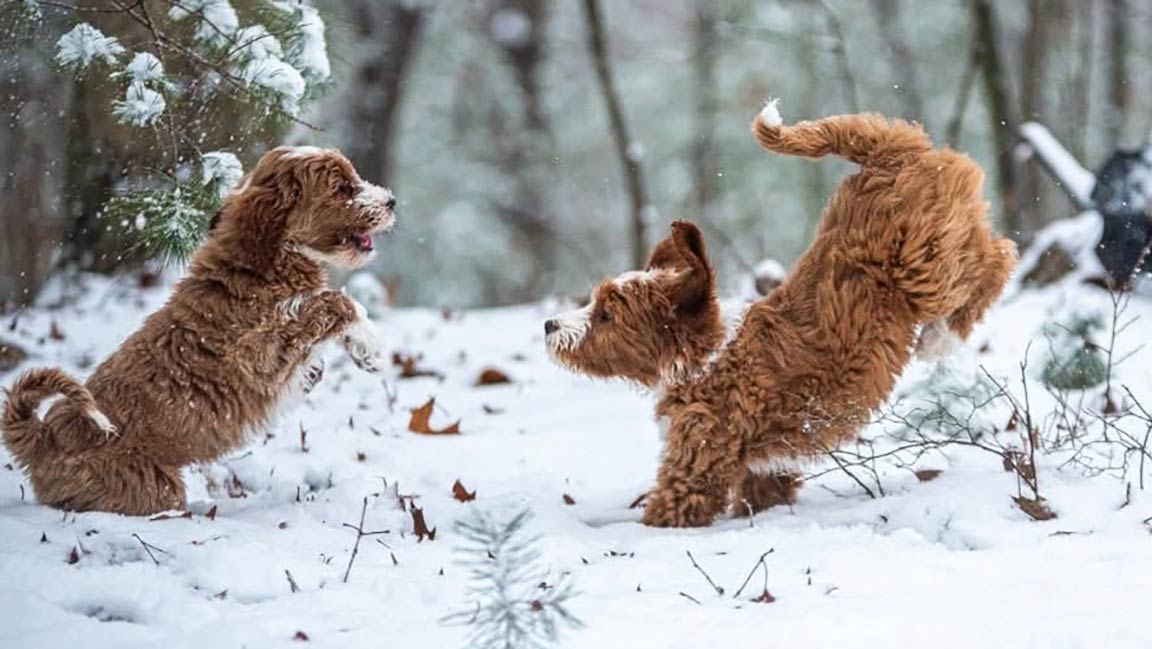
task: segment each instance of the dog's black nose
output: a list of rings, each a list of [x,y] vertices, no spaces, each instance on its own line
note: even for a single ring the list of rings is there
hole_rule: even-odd
[[[396,199],[394,197],[390,197],[385,204],[387,209],[390,211],[394,209],[397,203]]]
[[[549,335],[559,330],[560,328],[559,323],[555,320],[552,319],[545,321],[544,326],[545,334]]]

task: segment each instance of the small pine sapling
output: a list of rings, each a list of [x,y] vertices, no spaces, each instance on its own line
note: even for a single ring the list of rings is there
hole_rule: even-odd
[[[575,594],[570,581],[563,575],[551,585],[545,581],[548,571],[539,565],[540,553],[535,547],[540,537],[527,534],[526,527],[531,518],[530,511],[524,510],[503,521],[488,513],[473,509],[468,516],[454,524],[454,530],[463,540],[463,544],[455,549],[460,557],[459,564],[470,571],[470,594],[474,601],[470,608],[448,616],[445,620],[472,627],[467,646],[473,649],[533,649],[556,645],[563,627],[578,628],[582,623],[568,610],[569,602]]]
[[[1103,319],[1094,314],[1074,313],[1063,323],[1050,325],[1046,331],[1051,347],[1051,353],[1042,370],[1041,379],[1047,387],[1059,390],[1082,390],[1102,384],[1108,379],[1108,358],[1102,349],[1094,340],[1094,336],[1104,331]]]

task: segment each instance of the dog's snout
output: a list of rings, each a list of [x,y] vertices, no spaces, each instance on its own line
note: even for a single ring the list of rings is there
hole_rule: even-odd
[[[550,319],[544,322],[544,329],[546,336],[554,333],[560,329],[559,323],[555,319]]]
[[[390,197],[385,204],[386,208],[390,211],[394,209],[397,203],[396,199],[394,197]]]

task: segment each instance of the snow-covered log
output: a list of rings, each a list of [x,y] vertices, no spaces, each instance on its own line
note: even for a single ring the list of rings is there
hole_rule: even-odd
[[[1088,210],[1094,207],[1091,195],[1096,182],[1095,175],[1083,167],[1051,133],[1046,127],[1035,122],[1026,122],[1019,127],[1018,132],[1025,146],[1033,153],[1035,157],[1079,210]]]

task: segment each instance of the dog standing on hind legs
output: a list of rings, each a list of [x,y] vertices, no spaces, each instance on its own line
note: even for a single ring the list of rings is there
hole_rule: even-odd
[[[643,520],[651,526],[707,526],[731,504],[736,515],[794,501],[802,468],[826,450],[854,438],[873,410],[882,404],[914,351],[927,359],[947,352],[950,340],[966,338],[1002,290],[1016,263],[1015,244],[992,234],[982,193],[983,171],[968,157],[947,149],[935,149],[919,126],[874,115],[845,115],[784,126],[773,101],[754,119],[753,132],[761,146],[775,153],[813,158],[836,154],[861,166],[842,182],[827,205],[814,240],[782,285],[750,307],[737,329],[726,341],[717,300],[715,279],[700,229],[687,221],[674,222],[670,236],[656,246],[644,271],[626,273],[595,288],[588,306],[545,322],[548,351],[560,364],[593,377],[622,377],[656,390],[664,447],[655,489],[649,494]]]
[[[371,259],[374,233],[392,228],[396,201],[388,190],[363,181],[346,158],[336,151],[307,147],[280,147],[266,154],[225,200],[207,241],[192,257],[187,276],[179,282],[169,300],[96,369],[85,385],[56,368],[33,369],[10,385],[0,421],[4,444],[28,475],[39,502],[67,510],[99,510],[129,514],[147,514],[186,507],[182,466],[214,460],[244,443],[252,431],[267,423],[277,405],[292,391],[311,389],[322,373],[315,347],[328,340],[340,340],[354,362],[367,372],[383,369],[378,340],[364,308],[342,293],[326,289],[326,266],[361,267]],[[42,400],[61,394],[42,421],[36,414]]]

